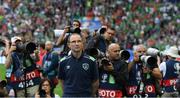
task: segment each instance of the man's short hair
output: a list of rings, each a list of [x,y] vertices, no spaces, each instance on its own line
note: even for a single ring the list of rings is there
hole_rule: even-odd
[[[82,40],[82,35],[78,33],[72,33],[68,38],[68,43],[70,43],[70,39],[72,35],[79,35],[81,38]]]
[[[80,28],[81,26],[81,22],[78,20],[73,20],[73,22],[77,22],[79,25]]]

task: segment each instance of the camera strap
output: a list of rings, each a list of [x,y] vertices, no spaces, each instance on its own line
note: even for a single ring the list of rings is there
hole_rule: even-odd
[[[52,51],[48,53],[46,53],[48,54],[44,56],[46,56],[45,59],[47,61],[51,61],[52,57]]]
[[[13,65],[16,67],[13,67],[13,71],[15,71],[20,68],[23,68],[23,60],[20,59],[17,53],[14,53],[12,54],[13,60],[15,56],[16,59],[14,60],[13,61]]]
[[[142,94],[144,91],[144,84],[141,80],[138,85],[136,90],[136,94]]]
[[[65,37],[64,42],[63,52],[66,54],[67,53],[68,55],[68,51],[69,49],[67,45],[69,37],[70,37],[70,33]]]
[[[140,71],[140,75],[141,79],[140,79],[136,90],[136,94],[140,94],[144,93],[144,88],[143,77],[142,68],[139,69],[139,65],[136,64],[137,67],[136,70]],[[137,77],[137,76],[136,75],[136,77]]]

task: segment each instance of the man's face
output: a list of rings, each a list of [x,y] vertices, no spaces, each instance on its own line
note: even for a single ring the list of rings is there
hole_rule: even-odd
[[[105,39],[108,40],[112,40],[115,35],[115,31],[110,29],[107,29],[107,30],[104,34]]]
[[[108,52],[110,59],[115,60],[119,59],[120,57],[120,46],[116,44],[109,46],[108,51]]]
[[[140,55],[145,55],[146,53],[146,48],[143,46],[139,46],[136,52]]]
[[[51,50],[53,46],[51,42],[46,42],[45,47],[46,50],[49,51]]]
[[[73,24],[73,29],[78,28],[80,28],[80,24],[78,22],[74,21]]]
[[[72,52],[79,52],[83,50],[83,44],[81,36],[77,34],[73,34],[75,35],[71,35],[69,41],[69,48],[70,48]]]
[[[137,47],[137,48],[134,52],[134,59],[135,61],[139,61],[139,57],[142,55],[146,55],[146,50],[145,46],[141,45],[140,45],[138,46]]]
[[[20,40],[18,40],[14,43],[12,44],[16,46],[17,53],[18,52],[22,52],[24,49],[23,42]]]

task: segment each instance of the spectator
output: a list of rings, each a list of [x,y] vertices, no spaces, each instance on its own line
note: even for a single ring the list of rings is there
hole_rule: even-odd
[[[179,20],[177,16],[179,12],[178,7],[179,1],[175,0],[178,3],[174,3],[169,0],[159,1],[150,1],[142,2],[137,0],[129,1],[122,1],[114,0],[110,1],[104,0],[105,1],[80,0],[78,1],[74,0],[70,2],[70,0],[65,1],[61,0],[55,0],[42,2],[40,3],[41,0],[34,0],[22,1],[24,2],[9,0],[11,1],[1,1],[2,5],[0,11],[0,16],[1,14],[0,21],[1,25],[0,28],[1,35],[7,35],[10,37],[14,36],[17,33],[21,34],[27,38],[27,40],[32,39],[39,41],[50,40],[54,40],[54,36],[52,32],[56,28],[63,28],[68,21],[71,21],[71,19],[78,19],[82,21],[82,25],[88,25],[84,20],[93,20],[100,19],[101,24],[104,25],[104,24],[109,25],[116,29],[118,38],[120,38],[118,42],[125,46],[123,47],[128,47],[132,44],[143,44],[150,38],[157,40],[156,44],[161,51],[167,46],[173,43],[174,44],[178,42],[179,34],[178,36],[179,28]],[[132,41],[123,40],[129,38],[129,36],[133,37]],[[42,32],[37,32],[35,31],[40,28]],[[95,24],[91,22],[89,24]],[[171,38],[173,40],[167,40]],[[96,28],[97,27],[93,27],[92,29]]]
[[[48,98],[61,98],[56,94],[54,94],[52,87],[53,84],[52,84],[50,80],[45,78],[46,79],[41,80],[41,83],[39,84],[39,88],[35,95],[35,98],[39,98],[43,97]]]
[[[69,37],[68,44],[71,50],[71,54],[69,56],[65,57],[60,60],[59,72],[58,76],[62,84],[63,90],[63,97],[91,97],[95,96],[97,91],[99,82],[98,75],[98,71],[95,59],[83,53],[83,42],[82,37],[78,34],[74,33]]]

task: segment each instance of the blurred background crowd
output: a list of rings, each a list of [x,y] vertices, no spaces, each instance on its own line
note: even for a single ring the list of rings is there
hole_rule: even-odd
[[[180,43],[179,39],[180,35],[179,31],[180,27],[179,22],[180,24],[180,5],[179,0],[0,0],[0,35],[10,38],[15,35],[20,35],[24,36],[26,40],[34,40],[37,42],[44,42],[47,40],[55,41],[56,39],[54,32],[55,29],[64,29],[64,27],[75,19],[81,20],[81,29],[87,29],[91,34],[103,25],[108,25],[113,27],[116,29],[118,41],[123,47],[132,49],[133,45],[139,44],[143,44],[147,41],[147,46],[158,46],[159,50],[163,50],[171,45],[177,45],[180,49]]]

